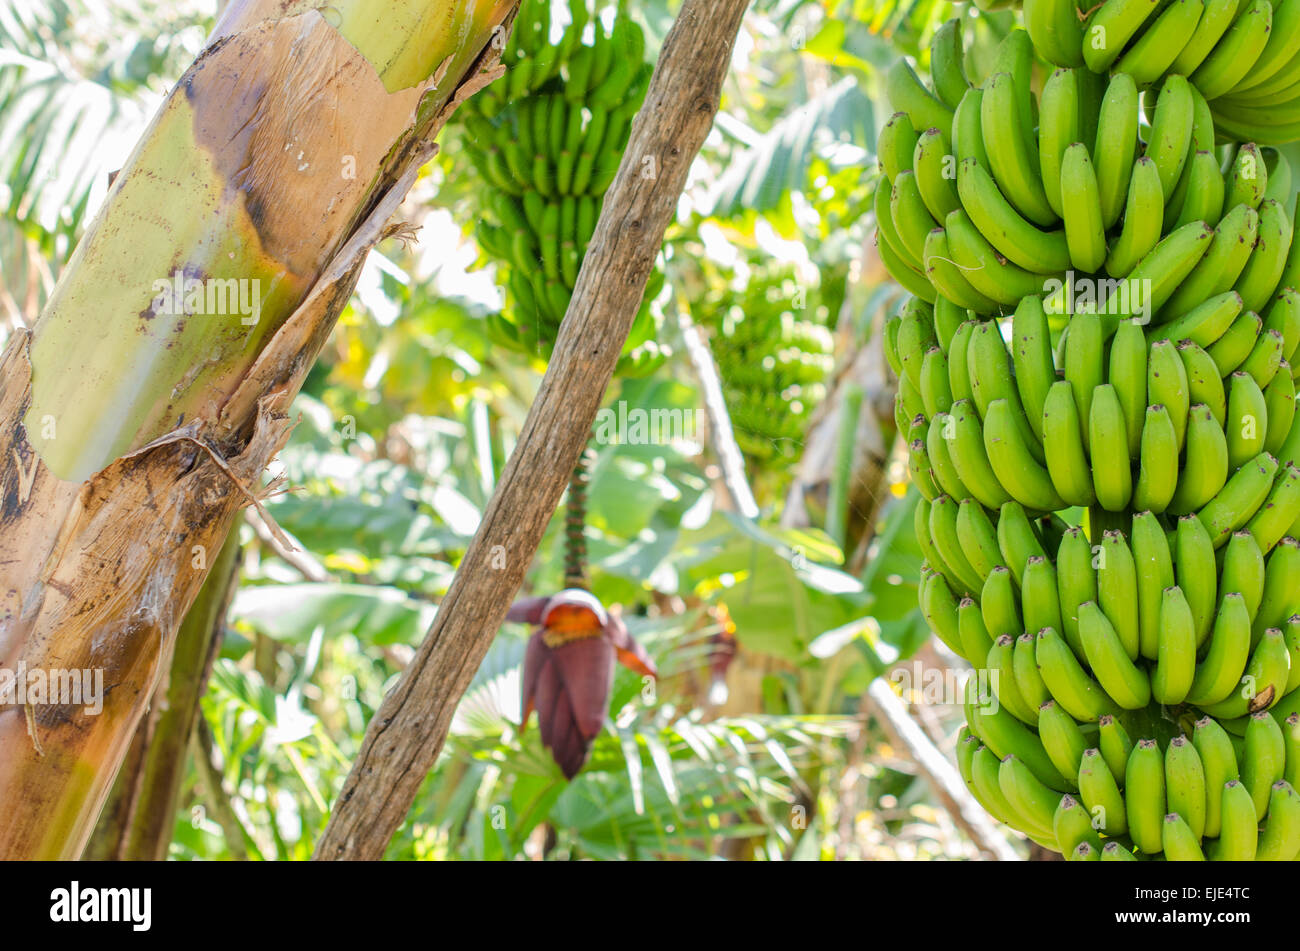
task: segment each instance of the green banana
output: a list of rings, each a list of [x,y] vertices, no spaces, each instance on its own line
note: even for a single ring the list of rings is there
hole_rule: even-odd
[[[1175,574],[1192,610],[1197,637],[1198,648],[1209,637],[1215,620],[1218,602],[1217,569],[1213,543],[1203,523],[1194,515],[1184,515],[1178,519],[1175,538]]]
[[[975,499],[990,509],[997,509],[1012,497],[1006,490],[996,474],[986,450],[986,437],[973,406],[967,400],[960,400],[952,404],[952,434],[949,442],[950,456],[961,482]]]
[[[1128,733],[1117,718],[1107,715],[1099,719],[1099,749],[1106,765],[1114,776],[1123,776],[1133,745]]]
[[[1092,819],[1092,826],[1108,836],[1122,836],[1129,831],[1128,818],[1124,795],[1120,791],[1119,784],[1098,749],[1092,747],[1082,754],[1078,782],[1080,796]]]
[[[993,645],[993,638],[990,634],[982,616],[980,606],[971,597],[963,597],[957,607],[958,631],[958,639],[962,647],[960,653],[978,667],[984,664]]]
[[[1003,707],[1023,723],[1034,726],[1038,723],[1038,711],[1029,705],[1020,693],[1015,681],[1013,665],[1014,635],[1000,635],[992,644],[983,666],[989,671],[994,684],[998,700]],[[1044,740],[1044,747],[1051,758],[1051,750]],[[1070,776],[1068,772],[1061,770],[1062,776]],[[1040,740],[1044,739],[1040,730]]]
[[[1082,722],[1096,722],[1102,715],[1118,713],[1118,708],[1100,685],[1084,671],[1067,643],[1051,627],[1038,631],[1035,653],[1043,679],[1053,699],[1073,717]]]
[[[1251,716],[1245,730],[1245,751],[1241,763],[1241,781],[1250,795],[1257,815],[1264,816],[1267,809],[1273,784],[1284,779],[1286,746],[1282,727],[1267,711],[1260,711]]]
[[[1108,694],[1121,708],[1133,710],[1145,708],[1151,699],[1150,683],[1145,672],[1128,657],[1125,647],[1111,622],[1095,603],[1088,602],[1080,606],[1080,635],[1084,645],[1086,657],[1094,675]]]
[[[1180,816],[1191,832],[1193,841],[1199,841],[1204,834],[1207,804],[1207,791],[1205,770],[1195,746],[1184,734],[1171,739],[1165,753],[1165,776],[1169,811]]]
[[[1091,472],[1083,440],[1083,429],[1070,383],[1064,380],[1053,383],[1048,392],[1041,418],[1041,425],[1048,472],[1054,487],[1062,499],[1069,505],[1090,506],[1095,500]]]
[[[914,153],[913,170],[920,195],[930,214],[937,221],[941,221],[951,212],[961,207],[962,201],[958,194],[956,183],[947,175],[950,150],[946,135],[940,129],[929,129],[922,133],[918,139]]]
[[[1272,784],[1263,829],[1259,837],[1255,859],[1259,861],[1294,861],[1300,852],[1300,797],[1290,783],[1282,780]]]
[[[1205,861],[1205,856],[1201,848],[1200,839],[1180,814],[1174,812],[1165,816],[1162,823],[1162,848],[1165,858],[1169,861]]]
[[[981,233],[995,249],[1009,261],[1031,272],[1047,274],[1064,271],[1072,265],[1065,232],[1061,230],[1044,231],[1024,217],[1003,195],[983,163],[971,157],[960,162],[957,173],[957,188],[962,206]]]
[[[947,21],[935,32],[930,44],[930,71],[936,94],[950,109],[956,109],[970,85],[965,74],[962,60],[964,51],[961,33],[961,19],[954,18]]]
[[[1056,69],[1044,82],[1040,98],[1038,141],[1039,168],[1047,201],[1058,218],[1062,213],[1062,194],[1060,174],[1064,152],[1069,145],[1080,140],[1080,117],[1079,84],[1077,71],[1072,69]]]
[[[1035,458],[1029,442],[1025,439],[1016,418],[1016,410],[1007,399],[995,399],[988,406],[984,427],[984,444],[990,464],[999,481],[1014,499],[1029,509],[1047,511],[1066,507],[1064,501],[1057,493],[1048,472]]]
[[[1062,616],[1062,634],[1072,649],[1081,656],[1084,652],[1079,630],[1079,608],[1085,602],[1098,600],[1099,594],[1093,552],[1086,536],[1080,528],[1072,527],[1065,532],[1059,548],[1057,565],[1058,599]]]
[[[1128,453],[1128,438],[1125,430],[1124,413],[1113,384],[1101,384],[1094,389],[1089,416],[1089,448],[1091,456],[1094,488],[1098,505],[1109,512],[1120,512],[1126,509],[1132,497],[1133,482]]]
[[[1015,81],[1010,73],[996,73],[986,81],[982,98],[980,118],[983,142],[992,175],[1002,191],[1019,212],[1035,224],[1046,227],[1055,224],[1056,216],[1047,198],[1036,159],[1029,146],[1031,131],[1017,99],[1018,93]]]
[[[1228,698],[1239,683],[1249,658],[1250,650],[1250,618],[1245,606],[1245,600],[1240,593],[1233,592],[1224,596],[1219,605],[1210,642],[1210,649],[1198,666],[1187,700],[1197,706],[1218,703]]]
[[[1133,459],[1140,458],[1143,432],[1147,416],[1148,345],[1142,326],[1133,320],[1122,320],[1112,339],[1110,348],[1108,381],[1114,386],[1124,412],[1129,455]]]
[[[1245,205],[1231,206],[1214,228],[1212,238],[1198,267],[1168,300],[1166,311],[1171,314],[1184,315],[1211,299],[1232,289],[1250,258],[1258,234],[1259,213]],[[1213,340],[1197,341],[1207,348],[1225,332],[1220,331]],[[1184,227],[1191,228],[1197,226],[1194,222]],[[1176,342],[1180,337],[1171,335]]]
[[[1258,613],[1264,590],[1266,569],[1263,554],[1253,535],[1246,531],[1238,531],[1232,535],[1225,549],[1220,571],[1219,590],[1221,599],[1233,592],[1241,594],[1250,620],[1252,624]]]
[[[1035,654],[1035,636],[1027,632],[1017,638],[1013,656],[1013,668],[1017,687],[1023,697],[1037,709],[1050,700],[1050,695],[1038,669]]]
[[[1271,705],[1280,699],[1280,692],[1289,680],[1290,657],[1283,633],[1277,630],[1265,631],[1253,652],[1239,683],[1240,688],[1218,703],[1199,705],[1203,712],[1222,721],[1233,720]]]
[[[1137,509],[1158,514],[1164,512],[1176,491],[1178,478],[1178,457],[1179,449],[1176,430],[1165,406],[1157,404],[1148,407],[1141,437],[1140,469],[1132,500]]]
[[[1077,269],[1090,273],[1100,270],[1107,257],[1106,226],[1098,178],[1086,146],[1075,142],[1065,150],[1060,172],[1064,228],[1072,264]],[[1119,187],[1108,181],[1108,187]],[[1123,185],[1127,194],[1127,179]]]
[[[914,129],[951,128],[953,119],[953,109],[927,89],[908,62],[899,58],[887,71],[885,80],[886,94],[892,107],[908,114]]]
[[[1097,186],[1100,200],[1103,231],[1112,228],[1119,219],[1130,192],[1130,179],[1134,172],[1138,138],[1139,95],[1133,76],[1121,71],[1112,77],[1102,102],[1098,123],[1097,138],[1091,153],[1094,158]]]
[[[1135,746],[1126,767],[1124,783],[1124,794],[1128,831],[1137,849],[1153,855],[1163,850],[1162,835],[1163,818],[1166,813],[1166,792],[1164,763],[1157,742],[1152,739],[1140,739]]]
[[[1202,763],[1207,794],[1204,833],[1205,837],[1216,838],[1220,835],[1222,818],[1222,796],[1213,794],[1217,790],[1222,790],[1226,783],[1238,780],[1240,775],[1235,752],[1229,735],[1218,722],[1207,715],[1194,723],[1193,744]]]
[[[1288,462],[1282,472],[1277,475],[1270,491],[1256,513],[1246,524],[1246,528],[1255,538],[1263,552],[1268,553],[1289,533],[1300,514],[1300,470],[1294,462]]]
[[[1165,407],[1175,432],[1177,450],[1181,450],[1185,442],[1190,408],[1189,383],[1185,366],[1173,342],[1166,340],[1159,340],[1151,343],[1147,367],[1147,399],[1150,404],[1160,404]]]
[[[1164,222],[1165,199],[1158,166],[1150,157],[1143,156],[1134,163],[1129,181],[1121,232],[1110,248],[1105,264],[1107,273],[1116,278],[1126,277],[1136,269],[1140,263],[1159,243]]]
[[[1136,35],[1148,18],[1154,14],[1158,5],[1154,0],[1105,0],[1088,17],[1085,26],[1082,54],[1088,68],[1097,73],[1106,73],[1121,54],[1128,43]]]
[[[1244,78],[1265,49],[1272,23],[1272,5],[1266,0],[1253,0],[1209,54],[1190,76],[1190,80],[1208,101],[1226,94]]]
[[[1266,453],[1261,453],[1237,470],[1226,483],[1197,513],[1207,530],[1216,548],[1226,543],[1231,533],[1243,527],[1260,508],[1268,494],[1278,467],[1275,459]]]
[[[965,499],[959,505],[957,520],[957,533],[963,544],[965,554],[978,576],[985,578],[996,567],[1005,567],[999,547],[995,529],[983,506],[973,499]]]
[[[1223,382],[1212,359],[1204,349],[1188,338],[1177,343],[1177,352],[1183,363],[1188,382],[1188,396],[1190,404],[1200,404],[1206,406],[1219,424],[1223,425],[1227,417],[1227,397]]]
[[[1182,702],[1190,689],[1195,675],[1196,649],[1195,623],[1190,608],[1181,588],[1175,585],[1165,589],[1162,596],[1156,663],[1151,679],[1152,694],[1155,700],[1170,707]]]
[[[1065,379],[1073,389],[1074,400],[1082,425],[1082,432],[1085,449],[1090,449],[1090,430],[1091,408],[1095,390],[1105,382],[1104,341],[1104,331],[1101,322],[1092,314],[1076,314],[1071,318],[1066,331],[1063,362]]]
[[[980,593],[980,608],[985,626],[990,638],[996,638],[1006,634],[1016,635],[1024,629],[1020,611],[1020,600],[1017,596],[1010,570],[1002,565],[989,572]]]

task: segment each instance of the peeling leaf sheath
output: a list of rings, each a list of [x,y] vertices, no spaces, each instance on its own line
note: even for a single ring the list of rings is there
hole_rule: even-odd
[[[205,51],[171,92],[136,151],[115,180],[103,210],[91,225],[33,331],[33,401],[25,421],[33,445],[59,478],[81,482],[113,460],[195,417],[214,418],[225,398],[369,208],[386,175],[392,147],[414,123],[424,94],[444,101],[513,4],[495,0],[356,0],[330,4],[323,16],[312,4],[273,4],[259,0],[234,4]],[[257,18],[272,7],[279,16]]]
[[[312,201],[310,188],[279,182],[251,192],[227,184],[257,179],[258,164],[224,166],[222,153],[204,147],[201,98],[170,99],[114,188],[104,213],[69,266],[63,308],[49,307],[33,334],[16,333],[0,358],[0,457],[14,462],[0,468],[0,666],[53,669],[102,666],[108,689],[101,716],[87,716],[78,706],[0,707],[0,858],[75,858],[80,854],[156,681],[160,664],[206,573],[192,558],[197,545],[215,554],[237,512],[259,488],[261,474],[289,435],[288,407],[351,293],[366,254],[380,238],[433,148],[429,143],[458,103],[501,73],[487,31],[462,73],[440,66],[446,86],[404,105],[390,137],[375,145],[370,188],[319,183],[352,202],[345,216],[331,217],[334,205]],[[143,327],[97,300],[78,272],[98,264],[97,275],[130,285],[140,265],[167,260],[167,245],[139,219],[141,238],[125,227],[107,242],[102,228],[128,189],[142,188],[136,212],[174,225],[173,236],[209,236],[194,257],[225,268],[219,249],[234,253],[242,265],[278,267],[301,284],[297,300],[277,299],[278,318],[253,328],[261,345],[238,346],[195,319],[171,341],[201,355],[190,334],[221,353],[195,367],[215,373],[204,379],[166,362],[170,351]],[[41,435],[25,426],[59,377],[82,373],[82,385],[61,391],[69,406],[48,400],[40,410],[59,409],[59,428],[86,402],[101,408],[122,386],[111,359],[96,365],[96,350],[126,347],[122,324],[148,341],[137,365],[155,371],[135,402],[119,398],[143,422],[134,432],[119,424],[117,439],[129,447],[96,467],[91,454],[61,448],[63,430],[42,444],[68,466],[92,469],[84,482],[66,481],[36,446]],[[150,169],[139,161],[180,106],[192,107],[190,136],[162,142],[157,153],[188,160],[191,190],[173,174],[187,199],[231,198],[224,219],[248,245],[187,220],[167,189],[152,191],[160,206],[149,208]],[[382,119],[393,98],[375,82],[350,94],[381,96],[364,108],[342,99],[352,113]],[[311,12],[269,26],[311,38]],[[141,300],[109,285],[100,287],[115,308]],[[191,74],[232,46],[247,29],[204,55]],[[256,101],[245,113],[262,120],[275,105]],[[26,730],[30,715],[45,751],[39,755]],[[188,261],[193,247],[177,241],[171,258]],[[242,174],[203,178],[201,172],[234,167]]]

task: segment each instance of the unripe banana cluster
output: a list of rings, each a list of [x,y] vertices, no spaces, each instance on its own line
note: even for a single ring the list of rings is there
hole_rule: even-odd
[[[723,283],[722,289],[708,294],[699,309],[704,323],[713,329],[712,350],[718,364],[724,397],[739,446],[748,456],[766,463],[791,463],[798,457],[808,417],[825,396],[825,381],[832,369],[834,344],[815,291],[811,293],[799,283],[792,265],[768,264],[754,268],[740,291]],[[718,288],[720,280],[709,283]]]
[[[504,78],[467,101],[462,108],[467,156],[489,187],[481,199],[482,217],[475,234],[481,248],[505,267],[508,298],[506,311],[489,319],[490,328],[496,341],[534,354],[549,355],[568,305],[585,252],[595,230],[604,195],[617,173],[633,120],[645,97],[653,67],[645,61],[645,38],[639,25],[620,12],[608,33],[583,0],[570,0],[570,23],[553,43],[550,0],[523,0],[502,59],[509,69]],[[662,273],[654,273],[631,332],[619,372],[648,372],[663,361],[648,303],[663,286]],[[591,43],[584,45],[585,32],[591,31]]]
[[[1236,139],[1276,144],[1300,139],[1300,0],[1107,0],[1096,5],[1068,0],[1023,0],[1023,21],[1040,55],[1054,66],[1085,68],[1096,74],[1127,74],[1140,87],[1153,85],[1172,75],[1186,76],[1208,102],[1221,131]]]
[[[885,352],[899,379],[896,419],[908,442],[910,474],[920,493],[915,528],[924,556],[919,602],[932,630],[974,666],[958,763],[973,793],[992,814],[1072,859],[1295,859],[1300,853],[1300,433],[1295,407],[1300,324],[1300,247],[1293,242],[1290,169],[1279,153],[1250,142],[1216,146],[1225,129],[1195,83],[1172,73],[1146,92],[1147,123],[1131,69],[1106,79],[1087,63],[1049,73],[1037,99],[1030,88],[1034,48],[1023,30],[1008,34],[981,89],[966,83],[955,24],[940,30],[931,51],[931,89],[904,65],[889,76],[895,114],[877,148],[886,178],[875,201],[882,260],[914,296],[886,326]]]
[[[1170,320],[1207,297],[1237,287],[1250,311],[1260,311],[1276,287],[1292,249],[1291,168],[1279,151],[1252,143],[1226,147],[1226,166],[1221,168],[1214,115],[1196,87],[1177,74],[1141,98],[1133,76],[1120,72],[1109,80],[1085,68],[1055,70],[1044,79],[1039,97],[1031,89],[1033,46],[1024,30],[1013,30],[998,47],[991,73],[982,88],[969,87],[962,69],[955,19],[937,32],[931,54],[933,93],[902,60],[890,72],[888,86],[896,112],[881,132],[877,150],[884,175],[875,197],[879,253],[893,276],[915,295],[932,302],[939,294],[978,314],[1002,314],[1030,294],[1048,295],[1058,312],[1075,308],[1067,289],[1080,274],[1095,291],[1090,305],[1108,314]],[[1150,124],[1143,124],[1142,100],[1149,106]]]

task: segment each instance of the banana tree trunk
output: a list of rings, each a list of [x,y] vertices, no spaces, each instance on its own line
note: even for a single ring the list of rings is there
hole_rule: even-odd
[[[0,858],[72,858],[80,855],[184,617],[239,510],[268,494],[261,473],[289,436],[289,404],[351,292],[361,265],[434,147],[430,143],[459,101],[501,74],[496,61],[516,0],[237,0],[228,6],[205,49],[171,92],[112,187],[31,333],[15,332],[0,362],[0,649]],[[93,700],[102,673],[102,710]]]

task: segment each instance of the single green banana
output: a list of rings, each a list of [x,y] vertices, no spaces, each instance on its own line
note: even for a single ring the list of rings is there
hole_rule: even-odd
[[[1000,566],[990,571],[980,592],[980,607],[987,632],[992,640],[1006,634],[1016,635],[1024,629],[1020,611],[1020,604],[1010,570]]]
[[[1140,510],[1158,514],[1166,510],[1177,488],[1179,470],[1178,461],[1179,449],[1176,430],[1165,405],[1158,404],[1148,407],[1141,437],[1140,469],[1133,496],[1133,505]]]
[[[1081,657],[1084,653],[1082,640],[1079,634],[1079,607],[1086,602],[1099,599],[1098,585],[1093,551],[1086,536],[1079,527],[1071,527],[1065,532],[1058,550],[1057,572],[1059,604],[1062,616],[1062,633],[1071,648]]]
[[[1250,794],[1257,814],[1262,817],[1267,810],[1273,784],[1283,780],[1286,760],[1286,746],[1282,727],[1266,710],[1251,715],[1245,730],[1245,749],[1241,764],[1241,781]]]
[[[1029,558],[1036,556],[1047,558],[1047,553],[1024,508],[1012,499],[1000,508],[997,528],[1000,548],[1017,585],[1021,584],[1024,570]]]
[[[953,109],[927,89],[908,62],[900,58],[887,70],[885,83],[888,100],[894,109],[907,113],[914,129],[924,130],[932,128],[946,129],[952,127]]]
[[[1061,798],[1054,816],[1053,831],[1057,843],[1067,857],[1082,846],[1086,846],[1099,857],[1102,846],[1100,838],[1092,824],[1092,817],[1080,801],[1068,794]]]
[[[1201,64],[1231,26],[1238,12],[1240,0],[1206,0],[1205,9],[1192,36],[1175,57],[1171,71],[1189,77]]]
[[[1150,157],[1143,156],[1134,163],[1129,180],[1121,232],[1110,248],[1105,264],[1107,273],[1116,278],[1126,277],[1136,269],[1142,260],[1156,248],[1160,240],[1164,221],[1165,199],[1158,166]]]
[[[1058,580],[1055,567],[1049,559],[1033,555],[1026,563],[1022,577],[1021,600],[1023,607],[1023,623],[1025,631],[1038,631],[1047,626],[1060,631],[1061,615],[1058,594]]]
[[[1013,668],[1017,686],[1022,696],[1037,709],[1050,700],[1050,694],[1038,669],[1035,654],[1035,635],[1027,632],[1017,638],[1013,656]]]
[[[1133,459],[1140,458],[1143,429],[1146,423],[1147,407],[1148,344],[1142,326],[1134,320],[1125,320],[1120,323],[1111,341],[1108,381],[1114,386],[1124,412],[1129,455]]]
[[[1013,316],[1011,354],[1017,388],[1030,426],[1036,438],[1042,441],[1044,437],[1044,423],[1043,414],[1050,388],[1056,383],[1050,325],[1040,297],[1031,296],[1023,299],[1017,307]]]
[[[1028,767],[1012,754],[1003,759],[999,771],[999,785],[1004,795],[1019,817],[1025,820],[1032,829],[1052,829],[1055,813],[1061,798],[1060,794],[1041,782]]]
[[[973,157],[961,161],[957,173],[957,187],[962,205],[974,224],[993,247],[1009,261],[1031,272],[1049,274],[1067,270],[1071,265],[1070,254],[1064,230],[1044,231],[1021,215],[1002,194],[986,167]]]
[[[1106,382],[1105,357],[1104,351],[1105,337],[1101,321],[1091,314],[1075,314],[1067,327],[1063,362],[1065,379],[1072,387],[1076,407],[1081,421],[1085,449],[1090,449],[1090,425],[1092,401],[1097,388]]]
[[[1000,312],[1001,305],[975,290],[953,258],[946,231],[937,227],[927,236],[923,251],[924,276],[937,292],[960,306],[979,314],[995,314]]]
[[[1243,311],[1224,334],[1206,351],[1214,361],[1221,376],[1226,378],[1238,369],[1249,356],[1258,340],[1262,327],[1262,321],[1256,312]]]
[[[1251,375],[1243,371],[1232,373],[1228,388],[1228,401],[1225,428],[1228,448],[1229,468],[1235,470],[1263,452],[1268,429],[1267,406],[1262,390]]]
[[[1186,369],[1174,343],[1168,340],[1158,340],[1151,344],[1147,367],[1147,398],[1150,405],[1160,404],[1165,407],[1175,431],[1177,450],[1181,451],[1185,442],[1190,408],[1189,385]]]
[[[1174,73],[1166,78],[1158,95],[1145,154],[1154,160],[1159,172],[1163,192],[1167,197],[1173,193],[1189,155],[1195,118],[1195,104],[1191,87],[1185,77]]]
[[[1199,841],[1204,834],[1207,805],[1207,791],[1205,770],[1194,744],[1184,735],[1179,735],[1170,741],[1165,754],[1165,776],[1169,811],[1181,817],[1192,834],[1194,840]]]
[[[1098,749],[1092,747],[1082,754],[1078,782],[1080,796],[1091,817],[1093,828],[1109,836],[1123,835],[1129,831],[1127,812],[1124,795],[1120,791],[1118,782]]]
[[[1218,602],[1217,585],[1217,569],[1213,543],[1203,523],[1194,515],[1183,515],[1178,521],[1175,538],[1175,574],[1192,610],[1197,636],[1198,648],[1209,637],[1215,620]]]
[[[1082,53],[1083,25],[1078,16],[1078,7],[1074,0],[1025,0],[1023,7],[1024,24],[1036,50],[1050,62],[1058,66],[1077,67],[1085,65]],[[1062,848],[1068,854],[1069,848]]]
[[[1147,86],[1156,82],[1169,71],[1178,54],[1192,38],[1204,9],[1205,0],[1176,0],[1163,7],[1162,12],[1147,26],[1114,66],[1114,72],[1129,73],[1138,85]]]
[[[1118,222],[1130,192],[1130,180],[1134,170],[1138,138],[1139,94],[1134,78],[1126,72],[1118,72],[1111,79],[1102,103],[1098,124],[1097,138],[1091,153],[1094,159],[1103,230],[1109,230]]]
[[[1233,533],[1225,549],[1220,569],[1219,592],[1221,601],[1230,592],[1241,593],[1250,620],[1252,624],[1258,613],[1264,590],[1266,569],[1263,554],[1253,535],[1246,530]]]
[[[1256,856],[1258,844],[1258,827],[1259,817],[1251,796],[1244,784],[1237,780],[1229,780],[1222,788],[1220,809],[1221,823],[1217,840],[1211,847],[1210,858],[1217,861],[1252,861]]]
[[[958,638],[962,648],[961,652],[974,666],[979,667],[985,663],[993,643],[993,638],[990,634],[981,613],[981,606],[971,597],[963,597],[957,606]]]
[[[1098,505],[1109,512],[1122,512],[1129,506],[1133,491],[1133,482],[1128,451],[1128,438],[1125,430],[1124,413],[1113,385],[1103,384],[1094,388],[1089,417],[1089,447],[1092,464],[1093,483]]]
[[[1098,179],[1086,147],[1078,142],[1066,148],[1060,172],[1065,233],[1073,266],[1079,270],[1090,273],[1100,270],[1107,257],[1104,214]],[[1127,179],[1123,184],[1127,188]]]
[[[1100,751],[1105,763],[1113,775],[1123,776],[1128,759],[1132,751],[1133,744],[1126,730],[1117,718],[1109,715],[1100,717],[1098,738]]]
[[[1237,687],[1248,662],[1250,653],[1250,619],[1243,596],[1233,591],[1221,600],[1215,620],[1209,651],[1198,665],[1193,683],[1187,697],[1188,702],[1198,706],[1218,703],[1228,698]]]
[[[991,172],[1001,190],[1015,207],[1029,220],[1043,227],[1052,226],[1058,220],[1047,199],[1036,156],[1031,150],[1029,142],[1032,129],[1027,126],[1018,98],[1016,83],[1010,73],[997,73],[986,81],[981,102],[981,130]]]
[[[1250,375],[1261,390],[1269,385],[1275,377],[1283,361],[1282,354],[1285,340],[1277,330],[1264,330],[1244,362],[1240,365],[1239,370]]]
[[[916,145],[913,162],[913,170],[920,195],[930,214],[937,221],[941,221],[951,212],[961,207],[962,201],[958,194],[956,183],[949,173],[950,149],[946,134],[938,129],[929,129],[921,134]]]
[[[1167,810],[1164,764],[1158,744],[1152,739],[1140,739],[1135,746],[1126,767],[1124,796],[1129,834],[1139,850],[1152,855],[1163,849],[1162,826]]]
[[[1199,837],[1180,814],[1173,812],[1164,817],[1161,830],[1163,855],[1169,861],[1205,861],[1205,856],[1201,848]]]
[[[1080,110],[1078,73],[1073,69],[1057,69],[1045,80],[1040,97],[1040,110],[1038,136],[1039,168],[1048,202],[1057,217],[1062,215],[1061,165],[1066,148],[1072,143],[1080,141]]]
[[[1104,531],[1100,549],[1095,555],[1098,598],[1096,603],[1109,619],[1128,658],[1133,661],[1139,656],[1140,642],[1139,582],[1137,566],[1132,552],[1121,531]],[[1086,649],[1086,639],[1082,639],[1082,604],[1079,615],[1081,639]]]
[[[1259,207],[1259,223],[1256,241],[1250,256],[1235,285],[1243,300],[1244,310],[1262,311],[1279,288],[1293,241],[1293,223],[1282,203],[1273,199],[1265,199]]]
[[[1300,853],[1300,797],[1290,783],[1282,780],[1272,784],[1264,825],[1258,841],[1255,861],[1294,861]]]
[[[1185,181],[1184,198],[1179,207],[1173,226],[1177,228],[1194,221],[1202,221],[1211,226],[1216,226],[1222,218],[1225,204],[1225,183],[1215,155],[1212,151],[1201,150],[1194,153],[1189,159],[1180,182],[1180,189]]]
[[[1055,490],[1068,505],[1089,506],[1095,501],[1091,472],[1083,440],[1083,429],[1070,383],[1062,380],[1051,385],[1044,405],[1041,424],[1048,472]]]
[[[949,414],[940,414],[931,419],[927,433],[926,448],[935,482],[943,493],[954,499],[962,499],[973,497],[960,478],[950,454],[950,440],[955,436],[955,424]]]
[[[1240,774],[1235,752],[1229,735],[1218,722],[1207,715],[1194,723],[1193,744],[1202,763],[1207,794],[1204,833],[1205,837],[1214,838],[1220,834],[1222,817],[1222,795],[1215,795],[1215,791],[1220,791],[1227,782],[1239,780]]]
[[[1094,675],[1110,697],[1122,708],[1132,710],[1145,708],[1151,699],[1150,683],[1144,670],[1137,666],[1127,655],[1125,647],[1111,622],[1095,603],[1088,602],[1080,606],[1080,632],[1088,662]]]
[[[1188,395],[1190,404],[1200,404],[1206,406],[1219,424],[1223,424],[1227,417],[1227,396],[1223,381],[1218,373],[1217,368],[1208,352],[1191,340],[1183,339],[1177,345],[1177,352],[1183,363],[1188,382]]]
[[[1167,706],[1177,705],[1185,699],[1194,679],[1197,654],[1195,624],[1190,608],[1181,588],[1175,585],[1164,590],[1162,601],[1156,663],[1151,679],[1152,694],[1155,700]]]
[[[1288,372],[1278,372],[1264,390],[1267,417],[1269,421],[1269,429],[1265,439],[1264,450],[1276,456],[1280,455],[1290,433],[1295,419],[1296,386],[1287,363],[1283,361],[1279,366],[1279,371],[1284,369]]]
[[[957,530],[967,557],[977,575],[984,578],[996,567],[1005,567],[998,544],[996,531],[983,506],[972,498],[960,502],[957,518]]]
[[[920,367],[919,387],[927,418],[950,411],[953,403],[947,357],[939,346],[935,345],[926,350]]]
[[[935,33],[930,42],[930,72],[936,94],[950,108],[955,110],[970,85],[965,74],[963,63],[964,50],[961,33],[962,22],[958,17],[946,21]]]

